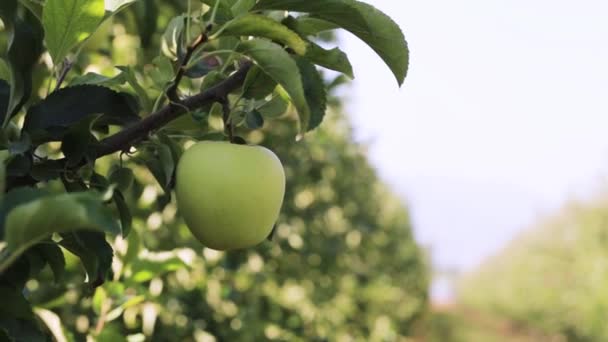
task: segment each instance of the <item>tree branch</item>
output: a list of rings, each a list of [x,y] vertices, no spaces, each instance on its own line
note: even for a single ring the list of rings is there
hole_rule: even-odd
[[[150,133],[161,128],[173,120],[186,113],[197,109],[212,102],[222,102],[233,91],[242,85],[248,72],[252,66],[252,62],[246,62],[234,73],[229,77],[215,86],[208,89],[198,94],[175,103],[169,104],[156,112],[149,115],[142,120],[127,127],[117,133],[106,138],[100,141],[94,155],[95,159],[120,151],[127,151],[138,142],[146,139]],[[17,187],[24,186],[32,186],[40,182],[30,175],[11,177],[6,187],[7,192]],[[67,159],[63,158],[58,160],[50,160],[45,162],[54,162],[60,169],[67,164]],[[82,163],[71,168],[76,169],[85,165]]]
[[[235,90],[242,85],[248,72],[252,66],[251,62],[246,62],[241,68],[225,80],[213,87],[198,94],[180,101],[176,103],[167,105],[158,111],[151,114],[142,120],[132,125],[125,128],[121,131],[100,141],[100,144],[95,153],[96,159],[118,151],[126,151],[136,143],[147,138],[148,134],[164,126],[173,120],[185,113],[196,109],[215,101],[221,102],[227,97],[229,93]]]

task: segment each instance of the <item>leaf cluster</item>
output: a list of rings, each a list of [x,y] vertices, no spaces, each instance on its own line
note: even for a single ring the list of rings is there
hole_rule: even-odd
[[[109,323],[134,306],[150,298],[129,295],[129,285],[146,283],[186,265],[178,254],[141,256],[140,237],[132,232],[145,215],[153,215],[136,201],[154,188],[161,191],[156,203],[160,209],[171,205],[176,165],[186,145],[199,140],[225,140],[257,143],[262,132],[278,130],[277,135],[288,139],[269,142],[273,147],[293,146],[295,136],[311,135],[324,120],[332,99],[330,90],[355,74],[346,54],[338,47],[326,48],[328,33],[342,28],[367,43],[387,65],[401,85],[408,69],[408,48],[400,28],[389,17],[369,5],[355,0],[310,1],[306,0],[191,0],[178,2],[154,0],[3,0],[0,4],[0,18],[4,27],[0,39],[7,50],[0,55],[0,214],[0,299],[11,301],[0,316],[0,335],[11,339],[44,340],[45,331],[39,322],[44,322],[56,337],[71,339],[70,334],[52,324],[56,319],[53,304],[32,306],[50,301],[49,296],[64,299],[73,280],[73,260],[82,264],[84,285],[77,292],[84,297],[95,294],[93,306],[101,321]],[[55,285],[38,298],[30,293],[37,280],[48,276],[50,271]],[[106,330],[101,322],[91,333],[101,339]],[[128,245],[120,251],[115,241]],[[148,227],[158,220],[148,218]]]

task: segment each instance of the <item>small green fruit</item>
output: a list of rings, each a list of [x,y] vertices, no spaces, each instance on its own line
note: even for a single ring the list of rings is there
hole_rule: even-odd
[[[285,174],[281,163],[275,153],[263,147],[206,141],[195,144],[184,153],[178,164],[176,178],[176,191],[178,207],[189,229],[198,240],[207,247],[218,250],[227,250],[251,247],[263,241],[270,233],[278,217],[283,200],[285,189]]]

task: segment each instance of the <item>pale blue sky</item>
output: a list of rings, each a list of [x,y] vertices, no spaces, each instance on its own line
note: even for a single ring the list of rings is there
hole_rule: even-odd
[[[578,1],[550,0],[450,1],[364,0],[391,15],[404,30],[411,49],[410,72],[403,88],[399,90],[390,72],[370,50],[352,36],[344,34],[341,38],[354,66],[357,78],[348,91],[348,111],[354,122],[358,139],[371,143],[370,158],[383,177],[408,203],[411,209],[417,237],[420,242],[432,247],[434,263],[441,268],[457,267],[470,270],[485,257],[494,253],[518,232],[572,197],[584,198],[601,190],[608,175],[608,1]]]

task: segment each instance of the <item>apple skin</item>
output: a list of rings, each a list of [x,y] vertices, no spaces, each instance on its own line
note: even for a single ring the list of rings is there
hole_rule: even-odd
[[[285,192],[285,176],[282,164],[278,158],[272,151],[260,146],[240,145],[221,142],[204,141],[197,143],[184,152],[178,164],[176,176],[176,193],[178,208],[192,234],[205,246],[217,250],[228,250],[245,248],[259,244],[268,237],[279,215]]]

